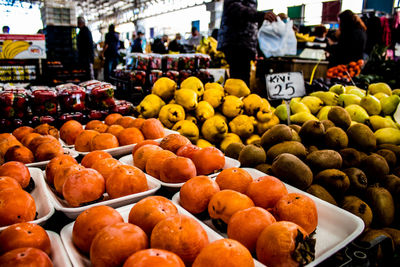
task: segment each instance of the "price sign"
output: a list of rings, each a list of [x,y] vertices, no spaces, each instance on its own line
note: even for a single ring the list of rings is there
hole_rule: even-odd
[[[268,96],[270,100],[276,99],[280,99],[289,100],[292,98],[304,96],[306,94],[305,90],[303,73],[299,72],[289,72],[285,73],[278,73],[270,74],[266,75],[266,84]]]

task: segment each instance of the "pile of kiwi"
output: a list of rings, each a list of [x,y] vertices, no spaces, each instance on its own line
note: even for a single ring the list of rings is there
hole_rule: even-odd
[[[226,156],[238,159],[243,167],[253,167],[267,174],[277,177],[283,181],[309,193],[332,204],[340,207],[360,217],[365,223],[364,233],[360,238],[364,240],[384,232],[393,241],[393,248],[400,249],[400,146],[389,144],[377,144],[375,136],[367,125],[352,122],[344,108],[336,107],[328,115],[329,120],[319,121],[307,121],[302,126],[296,125],[289,126],[281,124],[276,125],[264,133],[260,141],[246,146],[238,143],[233,143],[228,146],[225,152]]]

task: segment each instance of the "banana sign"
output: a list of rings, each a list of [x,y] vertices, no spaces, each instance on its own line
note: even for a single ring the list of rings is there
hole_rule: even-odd
[[[45,35],[41,34],[31,35],[24,35],[4,34],[0,34],[0,59],[33,59],[46,58],[45,39]]]

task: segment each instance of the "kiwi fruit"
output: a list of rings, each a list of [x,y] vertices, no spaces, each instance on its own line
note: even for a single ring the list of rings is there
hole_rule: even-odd
[[[339,150],[340,149],[346,148],[348,145],[348,138],[346,132],[341,129],[342,128],[336,127],[331,127],[325,132],[324,139],[324,143],[327,148]]]
[[[363,171],[357,168],[352,167],[354,168],[348,168],[343,170],[343,171],[349,178],[350,182],[350,186],[349,190],[354,193],[358,195],[360,195],[364,193],[367,188],[368,184],[368,180],[367,177]]]
[[[235,159],[238,159],[239,157],[240,152],[245,146],[244,144],[235,142],[236,143],[233,143],[229,144],[225,151],[225,156]]]
[[[278,124],[276,125],[275,125],[264,133],[261,138],[261,145],[266,151],[271,147],[276,144],[286,141],[288,141],[292,140],[293,136],[292,135],[292,131],[290,127],[286,125],[282,124]]]
[[[400,230],[394,228],[390,228],[386,227],[382,229],[384,231],[391,236],[392,239],[395,246],[395,249],[398,251],[400,248]]]
[[[342,167],[345,168],[354,167],[358,167],[360,163],[361,159],[360,154],[356,149],[352,148],[347,148],[339,150],[339,154],[341,155],[342,159]]]
[[[369,205],[359,198],[358,197],[349,195],[350,196],[345,196],[342,203],[342,208],[350,212],[359,217],[364,221],[365,227],[366,228],[367,228],[371,225],[373,218],[373,214],[371,208],[368,206]]]
[[[272,171],[275,176],[292,185],[302,190],[306,189],[312,184],[313,180],[313,174],[309,167],[302,161],[299,158],[292,154],[287,153],[283,153],[275,158],[272,164]]]
[[[301,128],[299,132],[299,135],[304,144],[319,144],[323,139],[325,133],[325,129],[323,125],[320,121],[313,120],[309,120],[304,123]]]
[[[366,194],[366,200],[372,209],[374,216],[373,221],[375,226],[384,227],[391,225],[394,219],[395,212],[395,208],[394,203],[392,196],[388,190],[382,187],[375,186],[367,187]]]
[[[359,123],[357,123],[351,126],[350,126],[346,132],[349,139],[349,146],[357,148],[363,151],[371,151],[375,150],[376,146],[376,138],[374,134],[371,129],[367,126],[363,124]]]
[[[400,146],[397,146],[393,144],[380,144],[378,147],[378,149],[386,149],[390,150],[395,153],[396,157],[398,162],[400,162]]]
[[[266,159],[266,154],[263,148],[259,146],[252,144],[248,145],[247,145],[240,151],[238,159],[241,164],[242,167],[254,167],[262,163],[265,163]]]
[[[397,159],[396,154],[392,151],[388,149],[381,149],[376,152],[376,154],[377,154],[383,157],[384,157],[388,164],[390,168],[394,168],[396,165]]]
[[[342,165],[342,159],[339,153],[333,150],[319,150],[313,152],[309,154],[308,155],[306,159],[306,163],[310,166],[313,171],[318,172],[322,170],[329,169],[340,169]]]
[[[272,175],[272,165],[266,163],[262,163],[262,164],[257,165],[255,168],[260,171],[267,174]]]
[[[332,121],[328,120],[322,120],[321,122],[324,126],[326,132],[329,128],[335,127],[335,125]]]
[[[381,178],[380,183],[380,185],[387,189],[395,198],[398,197],[400,197],[400,177],[397,176],[393,174],[389,174]]]
[[[323,186],[330,192],[335,196],[341,196],[349,189],[350,185],[350,181],[346,173],[336,169],[327,169],[318,173],[315,177],[315,183],[319,184]]]
[[[298,134],[299,132],[301,128],[302,127],[296,124],[292,124],[288,126],[290,127],[290,128],[294,130],[295,130]]]
[[[388,174],[389,174],[389,167],[385,159],[381,156],[373,153],[362,160],[360,164],[360,169],[362,169],[367,176],[370,181],[373,182],[377,182],[383,177]]]
[[[334,106],[329,110],[328,115],[328,120],[332,121],[333,122],[335,126],[342,128],[343,130],[347,130],[350,127],[351,123],[351,117],[347,111],[343,108],[338,106]]]
[[[306,192],[319,198],[323,200],[336,206],[337,206],[337,202],[336,201],[333,197],[325,188],[320,185],[316,184],[312,184],[306,191]]]
[[[311,145],[307,147],[307,150],[308,154],[314,152],[314,151],[318,151],[319,150],[317,146]]]
[[[302,143],[294,141],[286,141],[281,143],[280,143],[273,146],[267,151],[267,158],[268,162],[272,162],[277,156],[283,153],[289,153],[294,155],[300,158],[305,158],[307,153],[306,149]]]

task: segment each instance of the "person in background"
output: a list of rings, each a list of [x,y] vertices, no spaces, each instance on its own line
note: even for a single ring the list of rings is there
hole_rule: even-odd
[[[187,45],[192,46],[195,50],[200,43],[202,37],[199,32],[197,28],[196,27],[192,27],[191,32],[192,35],[191,36],[187,41]]]
[[[119,33],[115,31],[115,27],[112,23],[108,28],[108,32],[105,36],[105,43],[103,51],[104,56],[105,60],[104,71],[104,80],[108,82],[110,81],[110,75],[114,69],[115,69],[118,64],[119,53],[118,52],[120,43],[119,40]]]
[[[85,23],[85,19],[82,17],[78,17],[78,26],[80,30],[77,36],[78,61],[81,68],[87,71],[86,80],[94,79],[93,62],[94,64],[94,46],[91,32]]]
[[[2,29],[2,33],[5,34],[9,34],[10,30],[10,27],[6,25],[7,26],[3,26]]]
[[[230,77],[241,79],[249,85],[251,60],[255,58],[257,51],[257,36],[258,26],[265,20],[271,21],[276,21],[276,15],[271,12],[261,12],[257,11],[257,0],[225,0],[224,3],[221,25],[218,35],[218,50],[225,53],[227,61],[230,66]]]
[[[163,35],[162,38],[156,38],[151,46],[151,49],[153,53],[163,54],[167,54],[168,52],[167,45],[168,47],[168,37],[167,35]]]
[[[315,38],[314,42],[323,43],[327,43],[327,39],[326,36],[328,32],[325,26],[323,25],[319,25],[314,28],[313,34],[315,37]]]
[[[136,39],[134,39],[131,49],[131,52],[134,53],[134,52],[139,53],[143,53],[143,45],[144,33],[140,31],[138,31]]]
[[[364,58],[364,53],[366,46],[367,38],[366,31],[366,27],[362,20],[355,14],[350,10],[346,10],[339,14],[339,30],[337,31],[338,37],[337,44],[332,47],[331,51],[331,55],[329,60],[331,66],[335,66],[341,64],[347,64],[352,61],[356,61]]]
[[[182,53],[184,52],[184,48],[182,44],[182,38],[180,33],[177,33],[174,40],[171,41],[168,46],[168,50],[174,52],[178,52]]]

